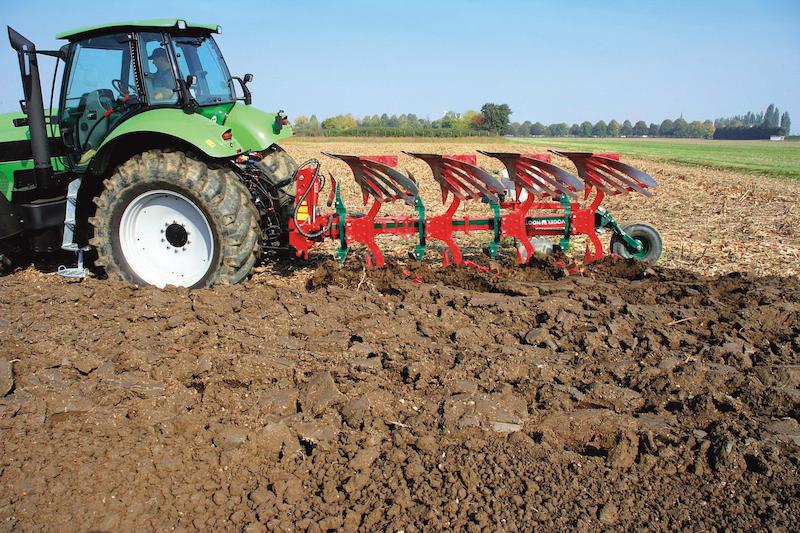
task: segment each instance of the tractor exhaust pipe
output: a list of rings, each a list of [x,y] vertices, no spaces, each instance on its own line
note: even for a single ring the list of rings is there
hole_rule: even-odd
[[[50,153],[44,113],[44,107],[35,44],[10,27],[7,28],[11,45],[18,53],[23,89],[25,99],[21,102],[23,112],[27,115],[32,153],[35,164],[34,172],[37,188],[48,188],[53,172],[50,160]]]

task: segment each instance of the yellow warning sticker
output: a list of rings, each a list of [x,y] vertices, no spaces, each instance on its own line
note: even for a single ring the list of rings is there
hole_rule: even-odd
[[[217,145],[216,144],[213,140],[209,139],[206,139],[205,142],[209,147],[213,148]]]
[[[297,220],[301,222],[306,222],[309,218],[309,212],[307,204],[303,203],[298,207],[297,212]]]

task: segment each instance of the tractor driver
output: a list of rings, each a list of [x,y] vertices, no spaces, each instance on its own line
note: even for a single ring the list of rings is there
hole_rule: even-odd
[[[172,98],[176,83],[166,51],[163,47],[157,47],[151,54],[148,59],[152,61],[156,68],[156,72],[149,75],[148,79],[150,86],[153,99],[158,100],[166,100]]]

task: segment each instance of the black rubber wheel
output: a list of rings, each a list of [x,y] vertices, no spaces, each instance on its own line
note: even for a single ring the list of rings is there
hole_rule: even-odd
[[[266,177],[270,184],[275,184],[292,177],[298,167],[294,159],[284,150],[280,146],[273,144],[264,151],[264,158],[257,164]],[[282,206],[286,205],[293,206],[295,194],[294,188],[293,180],[276,191],[276,196]]]
[[[96,249],[98,256],[95,264],[104,268],[109,277],[141,285],[204,287],[216,284],[234,284],[244,279],[251,271],[261,253],[259,217],[249,192],[232,170],[214,167],[178,151],[153,150],[136,155],[118,167],[104,183],[104,191],[93,201],[97,206],[96,215],[89,220],[94,229],[94,235],[90,242]]]
[[[641,251],[630,250],[626,245],[622,237],[616,234],[612,235],[611,244],[612,252],[625,258],[632,258],[653,264],[657,262],[661,256],[663,248],[662,239],[660,234],[655,227],[649,224],[641,222],[637,222],[623,227],[623,230],[626,234],[642,243],[643,247]]]
[[[279,183],[292,177],[298,168],[296,161],[278,145],[274,144],[264,151],[265,157],[257,164],[268,181],[271,185]],[[288,246],[288,224],[293,215],[295,197],[294,180],[272,192],[272,198],[281,222],[282,232],[278,246]]]

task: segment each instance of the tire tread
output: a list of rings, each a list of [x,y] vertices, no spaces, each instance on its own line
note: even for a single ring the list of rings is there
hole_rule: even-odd
[[[258,224],[258,214],[247,190],[233,171],[222,167],[214,168],[180,151],[162,150],[150,150],[134,156],[118,167],[104,183],[104,190],[94,201],[97,207],[96,215],[88,220],[94,229],[94,237],[88,242],[96,248],[98,256],[95,264],[104,268],[109,277],[137,284],[137,278],[125,269],[114,256],[112,244],[112,214],[119,198],[128,187],[149,182],[166,182],[194,193],[202,202],[219,230],[218,238],[220,251],[218,264],[213,266],[214,271],[202,285],[238,283],[248,276],[261,253],[260,232]]]

